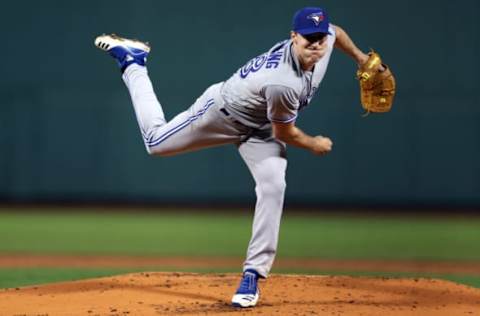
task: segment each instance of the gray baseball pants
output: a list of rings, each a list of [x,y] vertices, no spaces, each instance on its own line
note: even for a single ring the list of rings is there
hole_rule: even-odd
[[[243,125],[233,119],[225,111],[223,107],[224,102],[220,94],[221,83],[210,86],[195,102],[191,107],[167,122],[160,104],[153,89],[146,67],[133,64],[125,70],[122,77],[130,93],[139,127],[148,153],[153,155],[168,156],[225,144],[235,144],[238,148],[240,154],[247,165],[256,183],[255,191],[257,199],[251,237],[243,269],[255,269],[262,277],[267,277],[275,257],[286,185],[285,178],[287,163],[285,145],[272,137],[270,131],[257,131]]]

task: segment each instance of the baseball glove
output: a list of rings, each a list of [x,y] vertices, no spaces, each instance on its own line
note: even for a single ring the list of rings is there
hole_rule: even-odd
[[[361,100],[362,107],[367,111],[367,114],[371,112],[379,113],[383,112],[387,112],[391,109],[395,93],[396,83],[393,75],[387,65],[383,64],[379,55],[372,50],[369,54],[369,58],[366,63],[360,66],[357,72],[357,78],[360,84]],[[380,65],[385,69],[381,71],[379,69]]]

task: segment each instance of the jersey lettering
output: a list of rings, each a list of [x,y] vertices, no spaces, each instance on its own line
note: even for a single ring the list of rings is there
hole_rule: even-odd
[[[259,70],[266,64],[265,68],[270,69],[274,69],[278,67],[281,59],[283,55],[283,51],[275,51],[270,54],[266,53],[259,56],[249,61],[245,66],[240,69],[240,78],[244,79],[251,73],[257,72]]]
[[[266,68],[268,69],[273,68],[277,68],[282,57],[283,53],[283,51],[279,51],[275,52],[272,52],[274,53],[270,54],[267,60]]]

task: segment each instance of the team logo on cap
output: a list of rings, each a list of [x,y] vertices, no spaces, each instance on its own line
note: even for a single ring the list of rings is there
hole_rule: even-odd
[[[309,19],[313,21],[316,27],[317,26],[324,20],[324,17],[323,12],[316,12],[318,13],[313,13],[308,16],[307,15],[307,19]]]

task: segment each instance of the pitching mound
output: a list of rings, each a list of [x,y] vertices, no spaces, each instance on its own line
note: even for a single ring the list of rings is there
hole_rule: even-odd
[[[256,308],[244,310],[230,307],[229,301],[241,277],[237,274],[214,275],[175,273],[140,273],[112,277],[13,289],[5,289],[0,292],[0,315],[184,315],[336,315],[364,315],[368,316],[381,315],[416,315],[429,316],[480,315],[480,290],[446,281],[429,279],[406,279],[316,276],[274,275],[267,280],[261,280],[261,299]]]

